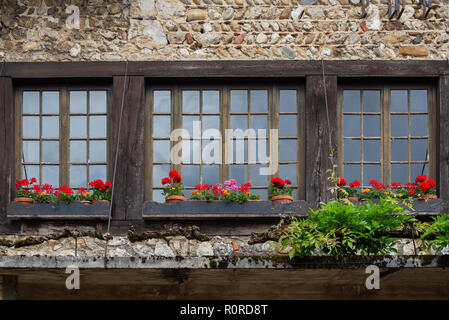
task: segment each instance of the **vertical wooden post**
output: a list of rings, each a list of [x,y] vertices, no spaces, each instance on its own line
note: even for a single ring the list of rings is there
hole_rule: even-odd
[[[322,76],[308,76],[306,80],[306,102],[305,106],[306,132],[306,199],[311,207],[318,206],[320,201],[327,201],[330,197],[328,190],[329,184],[327,179],[329,175],[326,171],[332,168],[332,164],[329,158],[332,150],[334,152],[333,157],[334,164],[337,164],[337,76],[326,76],[326,86],[329,115],[327,116],[323,78]],[[331,137],[331,147],[329,137]]]
[[[443,75],[445,76],[440,76],[438,93],[439,95],[439,122],[437,122],[439,125],[439,180],[439,197],[444,200],[449,200],[449,129],[448,131],[449,123],[449,75]],[[449,211],[449,208],[445,209]]]
[[[6,220],[6,208],[10,200],[11,188],[15,185],[10,181],[14,180],[12,176],[14,160],[14,117],[13,94],[12,78],[4,77],[0,77],[0,182],[0,224]]]
[[[117,142],[116,139],[119,129],[120,115],[123,96],[123,90],[125,85],[125,94],[121,126],[120,141],[118,155],[117,172],[116,170],[113,210],[113,218],[116,220],[135,220],[142,219],[142,207],[144,199],[145,163],[144,133],[145,115],[145,91],[145,80],[143,76],[130,76],[125,78],[124,76],[115,76],[113,79],[113,100],[112,121],[111,154],[110,179],[112,180]]]
[[[18,277],[13,275],[3,275],[5,276],[0,276],[2,278],[1,281],[1,300],[17,300],[18,298],[17,286],[18,282]]]

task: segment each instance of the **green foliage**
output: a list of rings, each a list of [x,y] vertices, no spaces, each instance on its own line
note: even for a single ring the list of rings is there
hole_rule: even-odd
[[[440,251],[449,245],[449,214],[445,214],[437,217],[433,217],[434,223],[429,226],[426,230],[421,236],[421,240],[425,240],[423,242],[425,248],[428,249],[432,248],[436,250]],[[426,240],[428,238],[435,238],[431,241]]]
[[[312,255],[317,248],[327,254],[337,256],[344,256],[361,254],[368,255],[388,254],[395,252],[394,245],[397,239],[383,234],[385,232],[403,228],[405,221],[414,221],[410,216],[394,214],[407,212],[391,199],[380,199],[380,204],[374,204],[370,201],[360,206],[349,204],[344,204],[338,201],[332,201],[326,204],[322,203],[322,207],[315,211],[311,210],[310,219],[299,220],[293,217],[288,225],[284,230],[280,238],[281,248],[292,247],[288,254],[292,258],[296,256],[302,257]]]

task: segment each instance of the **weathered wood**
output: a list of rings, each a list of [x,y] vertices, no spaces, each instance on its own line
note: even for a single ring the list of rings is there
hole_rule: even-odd
[[[0,225],[6,218],[6,211],[7,205],[10,200],[11,190],[14,185],[11,181],[13,180],[12,173],[14,166],[14,119],[13,90],[11,78],[0,77]]]
[[[449,200],[449,128],[449,75],[445,75],[440,77],[438,92],[440,96],[439,103],[439,170],[439,196],[444,199]],[[446,207],[446,210],[449,210],[449,207]]]
[[[110,204],[99,202],[87,205],[79,202],[75,202],[68,204],[61,202],[46,204],[42,203],[24,204],[16,202],[12,202],[9,206],[7,212],[8,219],[15,220],[26,219],[49,220],[107,220],[109,215],[109,210]]]
[[[305,113],[306,123],[306,161],[305,165],[306,169],[306,201],[310,204],[315,204],[314,207],[318,206],[320,201],[327,201],[330,196],[328,189],[329,185],[328,178],[329,174],[327,170],[332,168],[332,164],[330,160],[331,150],[333,153],[333,164],[337,163],[337,95],[337,76],[326,76],[326,85],[328,108],[326,108],[323,80],[323,76],[308,76],[306,82],[306,109]]]
[[[306,216],[309,210],[306,201],[295,201],[288,204],[278,204],[271,201],[252,201],[243,203],[218,201],[186,201],[170,204],[159,203],[151,201],[147,201],[144,205],[143,212],[144,219],[153,220],[169,219],[182,220],[196,219],[197,220],[213,220],[230,219],[247,218],[256,219],[279,218],[282,216]]]
[[[321,61],[282,61],[224,61],[220,61],[141,61],[129,62],[129,75],[151,77],[265,77],[299,77],[309,75],[321,75]],[[375,61],[345,60],[347,61],[327,61],[327,74],[332,75],[362,77],[392,77],[396,76],[409,77],[434,77],[445,73],[447,68],[446,61],[385,61],[381,60]],[[127,62],[10,62],[5,65],[4,75],[16,78],[44,78],[101,77],[124,76]]]
[[[1,300],[17,300],[18,298],[18,276],[16,275],[2,275],[4,276],[0,276],[2,278],[1,281]]]
[[[113,79],[113,94],[112,137],[110,145],[112,150],[111,154],[112,158],[109,172],[109,176],[111,180],[113,179],[117,134],[118,136],[121,113],[122,101],[124,101],[120,132],[118,158],[114,189],[113,218],[121,220],[128,219],[141,219],[142,207],[144,200],[145,155],[144,150],[144,125],[145,121],[144,104],[144,95],[145,81],[144,77],[139,77],[133,76],[124,78],[120,76]],[[125,96],[123,100],[123,92],[125,84]]]

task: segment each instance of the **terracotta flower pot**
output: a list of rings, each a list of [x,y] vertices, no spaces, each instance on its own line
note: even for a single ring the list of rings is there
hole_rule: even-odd
[[[108,200],[93,200],[91,203],[93,204],[98,202],[105,203],[109,204],[111,202]]]
[[[78,200],[80,201],[76,201],[78,202],[85,205],[90,205],[91,203],[91,201],[85,200]]]
[[[187,199],[186,197],[179,195],[167,195],[165,199],[166,203],[171,204],[169,203],[174,203],[184,201],[188,200]]]
[[[271,199],[274,203],[285,204],[289,203],[293,201],[293,197],[289,195],[276,195],[278,196],[273,196]]]
[[[437,199],[437,195],[433,194],[424,194],[417,198],[418,201],[426,201],[432,199]]]
[[[22,197],[16,197],[15,199],[14,197],[14,202],[19,202],[25,204],[29,204],[34,203],[34,200],[32,198]]]

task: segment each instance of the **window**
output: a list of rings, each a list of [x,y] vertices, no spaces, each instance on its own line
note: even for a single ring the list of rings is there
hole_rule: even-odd
[[[88,182],[97,179],[107,179],[108,150],[108,112],[109,90],[105,87],[80,88],[76,87],[45,87],[20,87],[16,94],[16,127],[18,140],[16,149],[17,165],[16,170],[18,178],[27,177],[36,177],[39,183],[47,183],[56,186],[66,184],[75,187],[87,186]]]
[[[406,183],[414,180],[417,175],[426,174],[435,178],[434,168],[435,164],[435,152],[433,119],[435,114],[434,107],[434,92],[432,86],[420,85],[404,85],[393,84],[380,86],[372,85],[362,86],[344,85],[340,91],[340,151],[339,155],[340,169],[340,175],[349,181],[358,180],[364,186],[368,186],[370,180],[374,179],[386,184],[394,182]]]
[[[301,186],[304,176],[302,172],[304,165],[302,148],[304,127],[302,114],[304,106],[304,90],[297,85],[240,85],[219,83],[219,85],[177,86],[151,84],[147,89],[146,146],[147,172],[146,195],[149,200],[163,202],[161,179],[168,175],[169,170],[175,169],[182,174],[186,197],[197,184],[217,184],[233,177],[240,184],[249,181],[253,186],[253,192],[260,194],[262,199],[268,199],[268,187],[270,179],[275,176],[291,179],[295,191],[293,196],[297,199],[304,199],[304,190]],[[268,173],[271,153],[276,155],[271,160],[273,171]],[[175,132],[173,140],[169,140],[173,129],[184,130]]]

